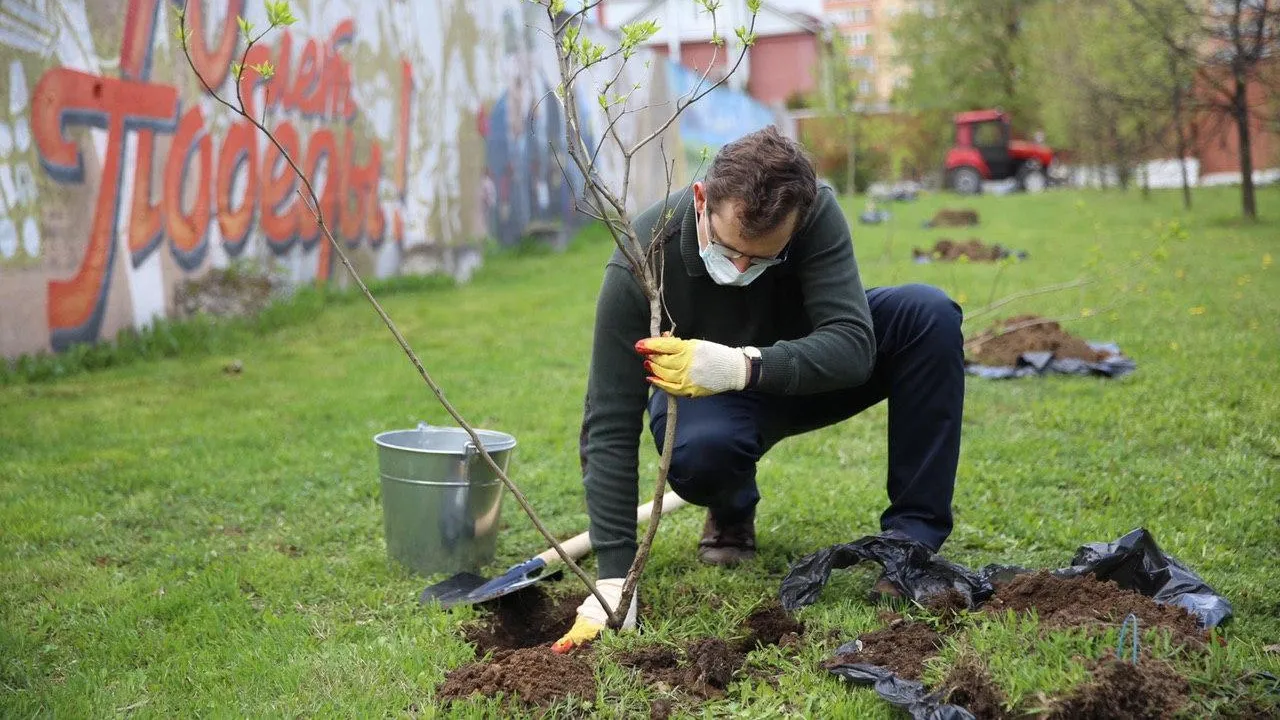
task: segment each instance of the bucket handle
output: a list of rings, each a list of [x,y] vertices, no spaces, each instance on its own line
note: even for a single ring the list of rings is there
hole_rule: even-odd
[[[472,441],[468,441],[465,446],[463,452],[463,456],[459,463],[459,472],[460,478],[463,483],[470,484],[470,470],[476,459],[479,455],[479,451],[476,445]]]
[[[473,441],[469,440],[465,444],[463,451],[463,456],[459,463],[459,478],[465,484],[470,484],[470,470],[479,454],[479,450]],[[428,432],[436,428],[425,421],[419,421],[417,428],[420,432]]]

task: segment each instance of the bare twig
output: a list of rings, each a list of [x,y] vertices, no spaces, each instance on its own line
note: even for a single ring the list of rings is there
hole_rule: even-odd
[[[583,582],[600,602],[606,603],[595,584],[566,552],[555,537],[540,520],[524,495],[487,451],[477,433],[446,398],[442,389],[429,374],[419,358],[363,281],[324,219],[320,201],[309,179],[269,129],[246,111],[237,91],[238,108],[232,105],[213,90],[195,67],[187,45],[186,30],[186,16],[184,11],[180,16],[180,35],[184,56],[201,83],[215,99],[249,121],[272,142],[306,188],[306,194],[297,191],[302,203],[313,214],[319,227],[329,241],[332,248],[364,296],[368,300],[416,369],[446,411],[467,434],[485,462],[512,494],[538,530],[553,547],[561,559]],[[244,67],[240,66],[236,79],[238,91]]]
[[[965,320],[966,322],[988,314],[1004,306],[1021,299],[1083,286],[1096,282],[1097,278],[1081,278],[1073,281],[1040,287],[1025,291],[1014,293],[973,312],[966,313]]]
[[[612,53],[599,59],[575,63],[576,49],[562,39],[576,22],[578,33],[582,32],[582,16],[591,4],[561,20],[553,10],[551,0],[539,0],[545,9],[552,29],[562,83],[555,93],[563,108],[568,155],[584,178],[586,194],[592,198],[603,216],[606,206],[613,209],[615,215],[606,219],[606,227],[626,258],[632,272],[649,303],[651,336],[660,335],[665,312],[674,333],[674,324],[664,303],[664,256],[659,238],[666,234],[674,164],[668,166],[664,145],[661,151],[667,184],[661,213],[646,248],[632,225],[628,210],[632,163],[634,156],[650,142],[661,137],[688,107],[722,84],[741,64],[751,44],[756,16],[753,11],[741,53],[725,77],[703,90],[705,80],[715,66],[714,56],[696,86],[676,102],[674,111],[655,130],[629,147],[618,132],[618,123],[628,114],[639,110],[628,107],[635,89],[620,97],[622,102],[611,102],[608,93],[622,76],[629,54],[625,55],[601,91],[606,125],[594,150],[586,145],[579,115],[575,83],[582,73],[617,54]],[[676,399],[669,396],[663,452],[660,459],[650,524],[625,579],[620,603],[612,612],[609,625],[616,629],[621,627],[658,530],[662,512],[662,500],[675,443]],[[615,193],[596,172],[597,163],[604,144],[610,141],[617,146],[621,163],[621,191]]]

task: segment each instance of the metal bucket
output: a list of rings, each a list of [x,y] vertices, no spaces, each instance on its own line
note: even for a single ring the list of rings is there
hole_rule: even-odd
[[[420,573],[475,571],[494,559],[503,490],[502,482],[484,460],[466,432],[460,428],[430,426],[423,423],[416,429],[386,431],[373,437],[378,449],[384,529],[388,556]],[[496,431],[475,430],[484,447],[505,474],[516,438]]]

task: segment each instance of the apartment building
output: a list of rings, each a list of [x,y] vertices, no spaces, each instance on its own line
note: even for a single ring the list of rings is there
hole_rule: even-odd
[[[906,71],[894,61],[896,49],[893,38],[893,25],[902,13],[915,9],[921,5],[920,0],[823,0],[824,19],[842,35],[847,48],[849,67],[857,75],[860,95],[867,104],[883,104],[888,102],[895,87],[906,80]]]

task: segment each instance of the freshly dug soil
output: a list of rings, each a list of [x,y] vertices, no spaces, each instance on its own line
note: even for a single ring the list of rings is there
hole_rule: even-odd
[[[963,594],[953,587],[941,593],[930,597],[924,603],[924,607],[944,619],[950,619],[960,612],[968,609],[968,602]]]
[[[475,694],[491,696],[499,692],[518,696],[522,702],[532,705],[546,705],[568,695],[594,701],[597,692],[593,668],[581,658],[571,655],[556,655],[543,646],[516,650],[504,650],[496,652],[491,661],[467,664],[449,673],[437,696],[440,701],[445,702]]]
[[[667,646],[649,647],[622,653],[616,658],[620,664],[639,670],[648,685],[681,690],[690,695],[704,700],[722,697],[725,689],[745,660],[745,654],[730,647],[724,640],[716,637],[693,641],[682,648]]]
[[[951,670],[943,682],[943,689],[948,703],[964,707],[976,717],[985,720],[1002,720],[1008,716],[1003,707],[1005,699],[1004,693],[995,684],[988,670],[977,658],[965,655]]]
[[[1119,625],[1130,612],[1138,618],[1140,632],[1155,626],[1170,631],[1175,642],[1200,646],[1207,640],[1207,633],[1200,629],[1196,617],[1180,607],[1159,604],[1150,598],[1136,592],[1122,589],[1112,581],[1101,582],[1092,575],[1074,578],[1060,578],[1046,571],[1016,575],[1008,584],[998,586],[992,599],[984,606],[984,610],[997,611],[1011,610],[1020,612],[1035,608],[1043,625],[1049,628],[1059,628],[1095,625]]]
[[[1103,661],[1094,671],[1092,679],[1080,686],[1062,701],[1049,717],[1054,719],[1087,718],[1099,720],[1154,720],[1173,716],[1185,702],[1189,689],[1189,682],[1165,663],[1157,659],[1140,656],[1137,666],[1111,657]]]
[[[758,647],[777,645],[790,646],[796,644],[800,635],[804,634],[805,626],[793,618],[779,604],[772,604],[756,610],[744,620],[744,626],[750,631],[750,635],[738,648],[745,652]]]
[[[1050,351],[1060,358],[1076,358],[1091,362],[1097,362],[1107,358],[1107,353],[1097,351],[1090,347],[1087,342],[1064,331],[1059,323],[1034,315],[1020,315],[1003,320],[965,341],[965,345],[969,359],[979,365],[1005,367],[1014,366],[1021,355],[1026,352]]]
[[[928,227],[960,227],[976,225],[980,222],[977,211],[970,209],[944,209],[939,209],[927,224]]]
[[[476,646],[477,658],[492,650],[517,649],[549,645],[557,640],[572,627],[581,598],[572,596],[554,599],[538,586],[532,586],[493,601],[491,618],[481,624],[464,629],[464,638]]]
[[[990,246],[983,244],[978,238],[972,238],[964,242],[956,242],[947,237],[938,240],[931,249],[912,248],[913,261],[922,258],[953,263],[961,257],[967,257],[970,261],[983,262],[994,262],[1010,255],[1009,251],[997,244]]]
[[[937,654],[942,645],[942,637],[927,624],[917,621],[898,621],[885,628],[860,635],[858,639],[862,642],[862,650],[853,654],[842,654],[824,662],[824,668],[842,664],[868,664],[887,668],[901,677],[914,680],[919,678],[923,671],[925,660]]]

